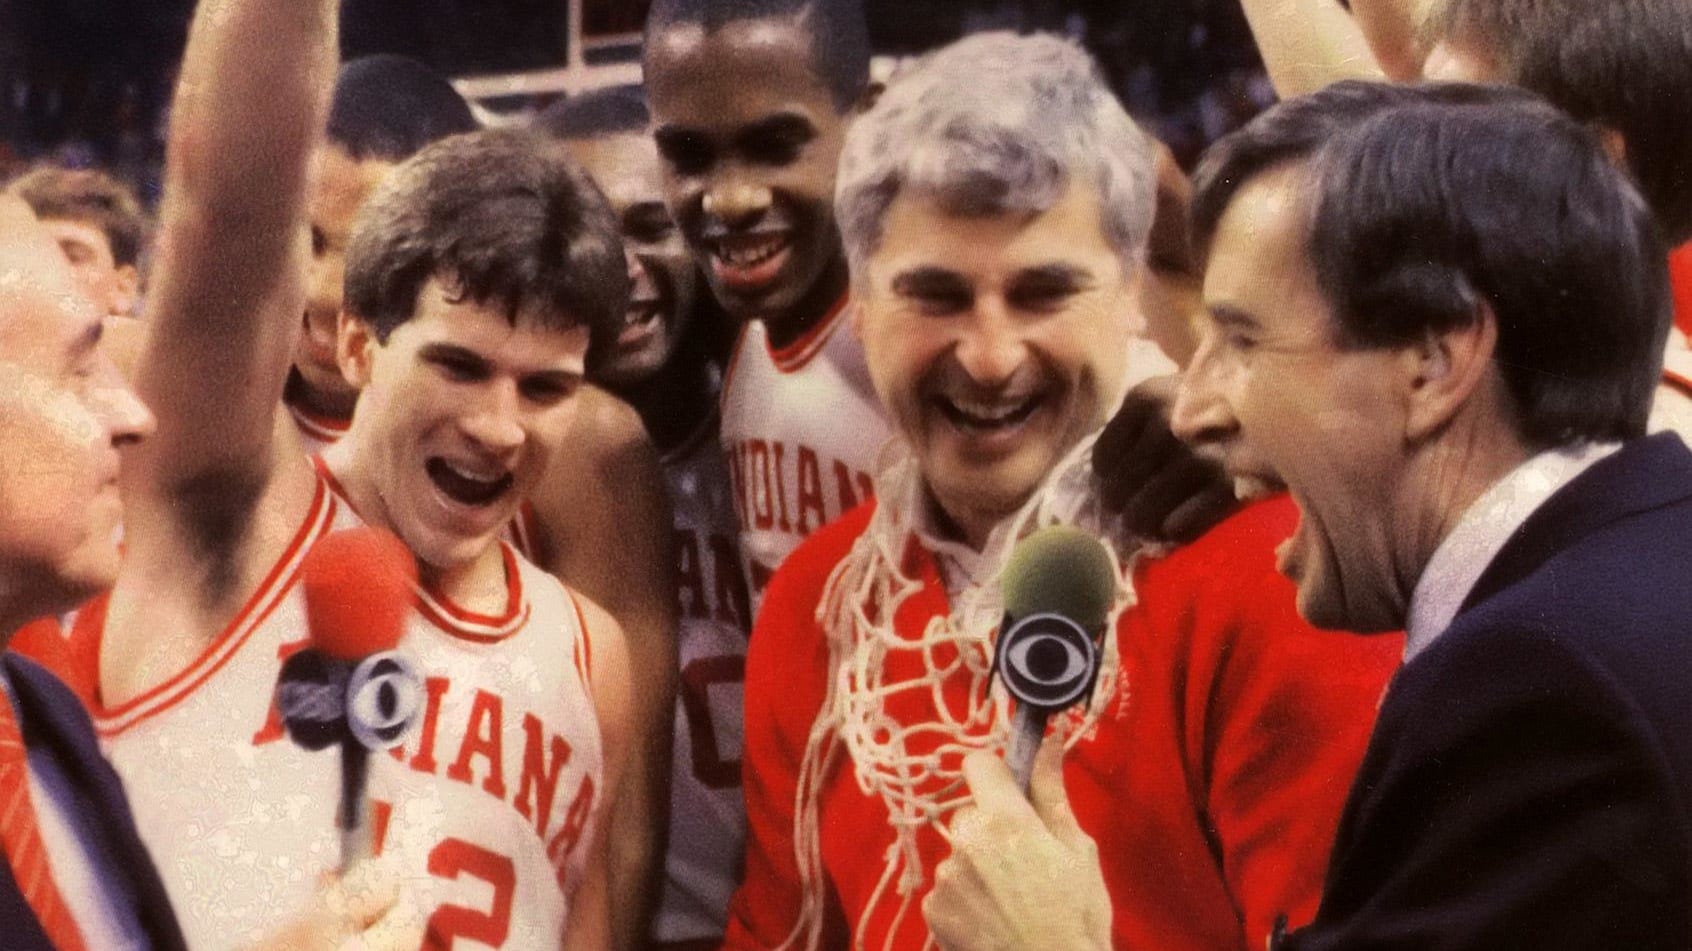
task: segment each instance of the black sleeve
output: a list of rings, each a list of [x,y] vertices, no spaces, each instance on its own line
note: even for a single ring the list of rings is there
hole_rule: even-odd
[[[1317,921],[1279,945],[1288,951],[1441,951],[1514,949],[1685,949],[1692,946],[1687,837],[1676,785],[1649,724],[1604,671],[1545,632],[1495,630],[1436,646],[1402,670],[1387,699],[1342,823]]]

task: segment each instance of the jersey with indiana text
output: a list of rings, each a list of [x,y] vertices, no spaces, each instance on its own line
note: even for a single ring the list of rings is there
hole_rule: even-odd
[[[740,786],[740,763],[743,732],[741,706],[750,603],[738,551],[736,517],[728,468],[717,442],[718,421],[715,412],[692,438],[662,458],[673,511],[677,557],[680,681],[674,722],[670,821],[662,897],[650,937],[659,945],[720,940],[726,926],[728,902],[737,883],[746,821]]]
[[[499,617],[470,613],[421,588],[400,646],[425,679],[419,727],[392,754],[371,754],[370,798],[378,852],[398,855],[407,895],[428,917],[427,949],[558,949],[575,887],[583,877],[603,779],[603,749],[590,687],[591,644],[573,594],[502,544],[508,588],[507,608]],[[326,533],[360,524],[332,477],[322,468],[308,518],[246,607],[193,664],[150,692],[112,709],[95,704],[95,726],[124,782],[141,832],[164,880],[191,948],[236,948],[275,931],[302,911],[320,879],[340,858],[336,826],[339,750],[306,751],[286,738],[272,699],[281,663],[309,643],[303,596],[297,584],[301,558]],[[102,625],[104,610],[84,611],[80,622]]]
[[[725,378],[722,396],[722,445],[728,454],[744,559],[755,594],[760,593],[771,574],[806,536],[871,497],[876,459],[892,430],[873,389],[861,344],[846,326],[844,297],[817,326],[783,349],[771,348],[765,324],[753,321],[744,327]]]

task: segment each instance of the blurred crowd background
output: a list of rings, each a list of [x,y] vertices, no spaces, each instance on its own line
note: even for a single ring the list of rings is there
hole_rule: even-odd
[[[0,0],[0,182],[35,164],[104,168],[130,184],[148,205],[156,200],[170,95],[191,9],[191,0]],[[872,40],[884,66],[976,30],[994,28],[1040,29],[1077,38],[1095,54],[1124,103],[1189,165],[1209,142],[1244,122],[1274,99],[1237,0],[866,0]],[[342,30],[344,57],[388,51],[410,55],[455,78],[488,122],[517,121],[569,92],[638,78],[639,37],[648,0],[344,0]]]

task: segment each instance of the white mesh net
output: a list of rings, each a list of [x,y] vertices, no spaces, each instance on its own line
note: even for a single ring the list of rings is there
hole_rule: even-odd
[[[903,458],[883,466],[876,483],[880,503],[866,529],[828,579],[816,614],[829,640],[829,690],[808,738],[796,794],[795,847],[803,896],[799,919],[781,947],[818,948],[825,902],[820,837],[821,797],[837,754],[844,746],[860,790],[885,802],[894,833],[884,873],[854,928],[854,948],[865,948],[871,917],[895,895],[899,903],[881,946],[890,947],[927,876],[917,846],[917,831],[930,824],[944,835],[951,814],[970,800],[960,767],[965,754],[979,750],[1004,751],[1011,730],[1010,702],[1001,682],[991,678],[993,642],[1004,614],[998,576],[1016,542],[1034,530],[1054,524],[1076,525],[1113,540],[1125,537],[1095,502],[1089,438],[1071,452],[1018,514],[994,531],[982,553],[981,564],[991,570],[987,581],[962,586],[950,597],[949,614],[931,617],[921,632],[896,632],[893,620],[902,605],[923,587],[902,569],[924,490],[913,459]],[[1136,601],[1129,572],[1113,550],[1118,584],[1101,656],[1099,682],[1089,702],[1061,717],[1068,749],[1087,737],[1127,687],[1114,634],[1118,617]],[[924,722],[903,722],[890,712],[888,701],[917,692],[927,693],[937,716]],[[924,674],[913,677],[887,677],[888,667],[910,669],[912,659]],[[1133,548],[1124,556],[1130,564],[1142,548]]]

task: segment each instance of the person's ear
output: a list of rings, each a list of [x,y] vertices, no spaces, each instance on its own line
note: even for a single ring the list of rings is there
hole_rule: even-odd
[[[357,389],[362,389],[370,382],[375,352],[380,345],[373,327],[366,321],[343,310],[338,314],[336,348],[337,364],[345,380]]]
[[[140,279],[138,269],[133,265],[123,265],[116,268],[114,272],[113,298],[110,304],[112,316],[134,316],[139,300]]]
[[[1427,331],[1421,340],[1404,348],[1402,354],[1407,412],[1405,419],[1407,441],[1418,442],[1441,430],[1472,400],[1479,397],[1491,378],[1498,337],[1498,321],[1489,304],[1477,300],[1473,319],[1443,331]]]

